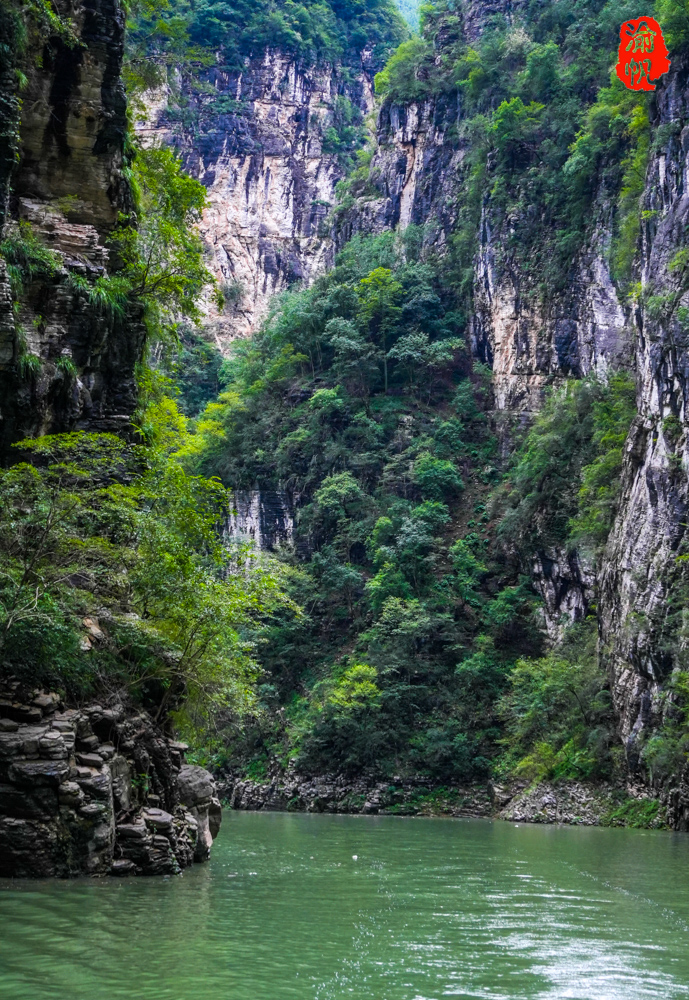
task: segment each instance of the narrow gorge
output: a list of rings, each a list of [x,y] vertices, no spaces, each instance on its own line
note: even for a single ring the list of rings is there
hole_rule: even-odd
[[[219,826],[220,798],[237,809],[486,816],[523,821],[689,829],[689,690],[687,668],[687,433],[689,17],[685,0],[655,0],[654,8],[672,63],[647,92],[630,89],[614,71],[622,20],[639,16],[629,3],[447,0],[401,13],[389,0],[308,2],[203,0],[123,7],[118,0],[37,0],[2,8],[0,74],[2,229],[0,244],[0,875],[171,874],[207,857]]]
[[[547,397],[571,380],[606,382],[611,373],[626,372],[636,383],[636,411],[614,477],[597,517],[610,523],[574,545],[552,511],[530,493],[521,504],[539,519],[539,531],[510,536],[499,559],[531,577],[547,637],[557,646],[568,623],[596,622],[598,657],[609,679],[615,732],[629,769],[627,784],[635,797],[652,778],[642,756],[683,713],[676,685],[683,668],[683,551],[686,467],[682,378],[685,209],[684,201],[686,60],[680,43],[670,70],[646,105],[605,84],[622,13],[598,4],[586,15],[610,32],[609,60],[588,59],[603,72],[592,90],[580,23],[558,10],[550,19],[535,4],[466,4],[426,11],[423,37],[405,43],[376,82],[381,98],[353,168],[334,194],[338,172],[321,136],[336,114],[317,67],[301,76],[293,63],[267,50],[233,78],[210,71],[206,78],[223,101],[230,92],[247,108],[244,121],[202,117],[217,97],[185,95],[196,124],[174,131],[157,105],[153,111],[157,134],[180,150],[186,167],[205,184],[211,197],[202,226],[221,280],[238,279],[250,305],[246,320],[254,331],[266,313],[268,294],[292,285],[311,284],[354,239],[412,234],[415,258],[446,269],[454,292],[470,357],[491,370],[490,415],[502,470],[509,470],[511,452]],[[273,460],[215,456],[207,465],[238,490],[238,508],[246,507],[247,486],[259,507],[262,481],[296,518],[296,546],[302,562],[333,541],[336,530],[300,529],[327,474],[296,474],[279,460]],[[331,809],[339,795],[301,794],[299,775],[282,780],[277,769],[266,791],[268,801]],[[684,779],[676,773],[645,794],[661,797],[671,826],[685,826]],[[354,92],[339,88],[363,114],[374,105],[365,49]],[[542,121],[566,92],[581,103],[578,122]],[[211,328],[222,350],[241,328],[212,316]],[[543,185],[531,178],[540,143],[549,148]],[[292,241],[293,261],[285,270],[273,236]],[[251,734],[270,769],[277,764],[262,734]],[[410,307],[407,329],[421,330],[438,315],[414,316]],[[315,322],[313,304],[292,307],[304,323]],[[359,781],[359,799],[374,811],[366,791],[376,781]],[[305,389],[286,390],[288,406],[300,405]],[[248,133],[262,148],[229,146]],[[501,74],[506,91],[520,94],[498,106]],[[677,26],[684,15],[671,6],[661,11]],[[232,271],[217,258],[234,244]],[[328,471],[356,467],[333,455]],[[344,565],[362,566],[348,543]],[[330,383],[323,372],[312,384],[317,394]],[[262,274],[262,305],[250,274]],[[480,114],[483,89],[492,123]],[[306,214],[300,191],[311,197],[311,215]],[[261,141],[261,123],[270,123],[270,139]],[[271,535],[249,522],[251,537]],[[313,94],[318,94],[321,119],[313,115]],[[408,350],[424,365],[420,343]],[[324,188],[304,179],[330,177]],[[566,143],[555,128],[572,129]],[[261,802],[250,782],[249,802]],[[319,252],[305,238],[316,232]],[[229,440],[245,449],[241,432]],[[257,508],[256,523],[271,514]],[[546,803],[542,818],[557,815]],[[504,108],[505,138],[498,135]],[[424,792],[434,783],[426,771]],[[341,492],[344,518],[351,517]],[[404,451],[393,436],[392,451]]]

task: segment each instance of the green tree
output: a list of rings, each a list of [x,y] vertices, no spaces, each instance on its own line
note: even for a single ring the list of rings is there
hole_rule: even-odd
[[[501,700],[499,709],[506,723],[506,734],[503,742],[507,750],[503,766],[529,778],[584,778],[609,776],[613,765],[610,749],[615,737],[607,679],[598,662],[596,643],[596,622],[591,620],[571,626],[561,643],[542,659],[520,659],[511,672],[509,689]]]
[[[247,551],[228,552],[217,529],[227,507],[227,493],[218,482],[188,475],[169,455],[170,435],[163,426],[151,447],[132,447],[112,435],[76,433],[20,442],[21,451],[33,457],[35,464],[19,463],[0,473],[0,646],[6,670],[75,691],[124,684],[163,714],[174,708],[205,714],[211,705],[238,704],[248,698],[253,671],[249,634],[282,598],[274,576]],[[157,422],[169,421],[170,408],[162,407]]]
[[[402,293],[402,286],[395,278],[391,270],[383,267],[377,267],[366,277],[361,279],[359,286],[359,293],[361,301],[361,317],[373,331],[380,344],[382,350],[384,379],[384,392],[388,393],[388,339],[401,313],[398,303]]]
[[[129,294],[144,307],[149,336],[153,339],[165,338],[182,318],[197,320],[199,316],[199,295],[214,279],[203,263],[203,246],[197,227],[206,199],[205,187],[181,170],[181,162],[171,150],[160,148],[138,148],[132,170],[132,179],[137,212],[134,218],[123,219],[113,234],[112,242],[122,266],[121,275],[127,283]]]

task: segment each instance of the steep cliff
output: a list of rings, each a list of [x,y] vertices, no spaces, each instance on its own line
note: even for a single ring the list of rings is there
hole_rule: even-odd
[[[12,170],[5,171],[2,201],[8,206],[3,229],[3,252],[5,259],[0,277],[0,450],[24,436],[83,427],[115,431],[125,426],[135,405],[134,367],[143,350],[143,326],[135,306],[125,315],[114,315],[89,296],[88,287],[117,269],[106,242],[122,211],[130,207],[130,193],[123,167],[127,104],[120,74],[124,49],[124,11],[118,0],[85,4],[57,3],[52,18],[38,6],[22,23],[18,10],[8,8],[5,17],[14,19],[13,66],[5,73],[2,100],[14,146]],[[17,94],[22,73],[26,82]]]
[[[53,481],[51,501],[28,488],[19,503],[24,516],[37,519],[25,533],[17,518],[18,481],[37,483],[42,477],[30,445],[22,457],[37,465],[16,464],[13,442],[55,433],[47,450],[115,448],[122,457],[130,446],[111,435],[58,435],[64,431],[126,433],[137,399],[135,370],[144,352],[143,286],[120,280],[125,260],[109,239],[118,225],[131,237],[132,191],[130,163],[126,162],[127,112],[122,75],[125,17],[120,0],[3,5],[0,15],[0,124],[2,128],[0,268],[0,459],[4,484],[0,500],[2,581],[0,659],[0,873],[4,876],[63,877],[81,874],[170,874],[207,857],[221,817],[210,774],[183,762],[184,746],[172,740],[138,703],[119,693],[127,687],[96,673],[94,645],[105,638],[96,618],[84,614],[83,598],[100,590],[77,554],[77,522],[67,531],[65,518],[84,509],[73,491],[68,502],[66,478],[77,470],[69,458]],[[142,476],[140,461],[127,473],[104,462],[93,477],[76,472],[70,488],[109,481],[122,490]],[[72,627],[82,633],[66,655],[53,644],[48,654],[41,644],[67,634]],[[104,520],[98,526],[98,573],[104,571]],[[60,570],[47,580],[60,561],[58,536],[73,547]],[[32,557],[15,560],[23,539],[34,549]],[[98,605],[123,608],[120,598],[106,599],[100,591]],[[47,677],[60,693],[38,687]],[[80,655],[85,672],[71,670]]]
[[[468,180],[476,136],[464,129],[469,88],[402,104],[386,98],[378,118],[376,149],[364,194],[352,183],[348,203],[341,207],[338,232],[341,244],[355,232],[380,232],[390,227],[425,226],[424,241],[451,250],[453,237],[471,211],[475,212],[478,245],[471,263],[472,289],[469,333],[473,354],[492,368],[496,411],[528,418],[540,409],[545,389],[568,376],[580,377],[625,366],[637,373],[638,413],[625,447],[624,495],[598,572],[583,556],[557,548],[539,549],[530,568],[534,585],[543,597],[548,631],[555,638],[561,617],[577,619],[597,602],[602,652],[610,673],[615,708],[633,772],[639,767],[640,737],[648,738],[677,707],[665,688],[673,673],[684,668],[685,528],[687,506],[686,399],[686,351],[687,99],[687,60],[678,53],[667,77],[660,82],[650,121],[654,144],[637,210],[642,218],[641,237],[628,281],[615,272],[613,246],[622,226],[615,187],[599,171],[588,175],[590,215],[583,240],[567,259],[566,282],[543,295],[535,292],[540,279],[529,259],[510,249],[515,233],[526,226],[539,231],[538,208],[527,204],[505,211],[504,193],[495,186],[498,151],[488,155],[479,200],[472,205]],[[488,24],[485,16],[500,15],[532,32],[526,10],[510,4],[466,5],[461,29],[467,41],[475,41]],[[441,22],[433,27],[436,65],[456,37],[456,18],[452,30]],[[684,792],[674,791],[673,822],[686,825]],[[628,296],[632,278],[640,283],[634,301]]]
[[[505,173],[494,149],[485,157],[486,136],[475,115],[484,108],[471,98],[471,87],[427,84],[429,69],[405,66],[406,74],[416,73],[429,95],[425,100],[397,103],[394,92],[383,101],[377,120],[375,150],[367,175],[353,178],[335,213],[335,242],[342,247],[353,234],[419,227],[424,245],[446,256],[455,280],[466,286],[467,333],[473,355],[492,369],[496,418],[502,429],[504,454],[508,455],[515,437],[510,429],[524,424],[540,409],[545,391],[569,377],[582,377],[633,364],[634,321],[625,293],[613,279],[611,253],[617,219],[614,186],[607,180],[588,176],[590,222],[573,252],[567,254],[559,287],[543,287],[543,275],[531,254],[525,257],[519,244],[525,229],[536,235],[543,224],[544,209],[530,192],[524,204],[505,206]],[[434,40],[426,60],[458,71],[467,46],[478,46],[483,33],[495,25],[511,26],[502,72],[511,73],[510,57],[523,60],[532,43],[527,32],[534,33],[533,18],[525,21],[526,5],[500,2],[491,5],[467,3],[450,13],[441,6],[435,20],[427,16],[427,33]],[[526,566],[544,602],[546,627],[551,636],[556,636],[563,620],[582,620],[594,600],[594,576],[586,557],[549,546],[540,548]]]
[[[689,284],[687,280],[686,237],[689,209],[686,182],[688,165],[689,67],[684,57],[676,59],[666,82],[659,89],[655,120],[658,136],[648,169],[643,197],[643,223],[639,267],[642,290],[633,315],[636,338],[635,363],[638,382],[638,413],[625,448],[623,501],[610,538],[600,576],[601,610],[601,636],[614,682],[613,689],[623,734],[633,764],[637,767],[639,738],[674,708],[662,699],[662,691],[674,672],[685,669],[687,469],[687,373],[686,306]],[[676,798],[677,819],[686,826],[689,816],[685,785],[680,801]]]
[[[186,171],[206,185],[209,203],[199,227],[212,256],[212,269],[226,300],[220,311],[210,300],[207,304],[207,322],[219,348],[237,336],[249,335],[266,315],[272,296],[296,283],[308,284],[332,263],[332,246],[325,220],[335,200],[335,187],[345,174],[352,138],[341,141],[337,131],[358,135],[364,117],[373,107],[373,70],[369,54],[363,53],[356,77],[328,64],[306,66],[277,50],[270,49],[234,73],[214,68],[203,75],[212,97],[192,91],[186,78],[179,80],[180,95],[197,121],[195,129],[177,125],[165,99],[157,110],[151,107],[151,123],[140,128],[141,135],[175,147],[181,154]],[[209,114],[209,107],[228,108]]]
[[[160,26],[141,21],[132,37],[130,58],[143,88],[139,133],[147,141],[170,145],[180,152],[185,168],[206,186],[209,202],[201,226],[212,268],[224,296],[224,306],[208,299],[205,310],[207,326],[223,350],[233,338],[253,332],[267,312],[272,295],[294,285],[308,285],[334,262],[327,216],[335,201],[336,184],[345,176],[365,138],[364,118],[373,110],[373,79],[388,54],[406,33],[394,3],[383,0],[364,6],[347,1],[297,5],[280,2],[244,8],[242,2],[212,12],[172,6],[171,13],[187,32],[183,45],[176,47]],[[149,87],[150,71],[143,66],[144,55],[159,69],[155,86]]]
[[[632,340],[629,312],[611,274],[609,261],[615,210],[610,191],[594,189],[591,201],[597,224],[590,227],[585,245],[568,259],[566,287],[545,296],[536,291],[540,278],[512,249],[517,220],[515,212],[505,211],[504,192],[492,191],[499,174],[494,153],[481,175],[478,195],[471,188],[471,171],[475,164],[476,146],[486,138],[466,128],[474,110],[460,88],[401,105],[392,95],[383,101],[377,121],[375,150],[365,184],[355,179],[337,210],[335,236],[340,247],[356,232],[380,232],[414,225],[425,229],[423,240],[435,248],[450,251],[456,231],[469,224],[479,248],[471,261],[472,296],[469,335],[475,356],[492,367],[496,410],[529,414],[539,410],[545,388],[567,375],[580,377],[592,371],[602,373],[629,360]],[[510,24],[520,6],[502,2],[491,5],[464,4],[459,14],[440,16],[433,26],[436,60],[456,45],[476,41],[494,16],[502,14]],[[525,223],[538,231],[537,208],[531,205]],[[516,27],[512,44],[517,52],[527,38]]]

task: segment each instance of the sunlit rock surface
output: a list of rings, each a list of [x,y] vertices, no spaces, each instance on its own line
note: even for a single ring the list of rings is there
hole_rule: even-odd
[[[267,50],[261,58],[250,60],[241,72],[229,73],[215,67],[207,72],[207,82],[216,91],[212,101],[221,109],[201,118],[194,132],[177,125],[168,110],[169,86],[149,96],[149,119],[138,127],[144,141],[160,141],[180,151],[186,169],[207,187],[209,202],[200,229],[209,250],[211,267],[226,297],[222,311],[209,297],[206,303],[206,321],[218,346],[224,350],[232,339],[252,333],[267,313],[272,295],[294,285],[309,284],[333,262],[332,242],[326,220],[335,201],[335,185],[346,174],[343,159],[323,142],[338,98],[348,99],[363,118],[373,107],[373,72],[369,52],[362,53],[360,69],[353,76],[329,65],[303,67],[276,50]],[[185,97],[200,114],[202,98],[189,90],[184,80],[176,80]]]

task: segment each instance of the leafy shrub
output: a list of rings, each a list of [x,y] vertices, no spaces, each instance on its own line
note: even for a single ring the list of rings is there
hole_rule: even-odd
[[[354,61],[365,47],[370,47],[379,61],[406,36],[406,30],[395,4],[389,0],[370,0],[364,5],[352,0],[303,0],[297,3],[286,0],[234,0],[230,6],[222,0],[201,0],[190,6],[181,0],[172,0],[161,9],[141,7],[133,24],[130,42],[130,84],[150,84],[150,74],[146,62],[152,55],[165,58],[172,65],[204,64],[209,53],[220,53],[222,64],[228,70],[241,69],[246,56],[260,57],[266,48],[279,49],[307,63],[320,62]]]
[[[607,815],[603,817],[601,825],[627,827],[640,829],[656,828],[663,825],[660,818],[660,803],[658,799],[641,799],[627,798],[619,805],[610,810]]]
[[[460,475],[455,465],[449,460],[435,458],[428,452],[422,452],[416,460],[414,466],[414,480],[419,487],[423,497],[432,500],[438,500],[453,499],[463,490],[464,486]]]
[[[19,463],[0,473],[0,648],[5,670],[27,677],[31,682],[59,685],[74,692],[124,685],[162,712],[183,706],[203,716],[209,705],[241,702],[253,670],[247,633],[280,597],[274,579],[244,552],[228,553],[216,529],[228,499],[219,484],[189,476],[161,450],[133,448],[111,435],[74,433],[21,442],[19,446],[37,464]]]
[[[35,233],[29,222],[20,222],[16,228],[10,229],[0,244],[0,253],[7,263],[14,299],[18,298],[22,291],[24,284],[38,278],[49,279],[55,277],[63,267],[61,255],[47,248]]]
[[[36,379],[42,370],[43,363],[41,358],[37,355],[28,351],[22,351],[19,356],[16,363],[16,369],[20,378],[28,381]]]
[[[506,510],[499,529],[502,536],[516,544],[524,552],[533,551],[534,546],[571,546],[577,544],[593,548],[604,544],[612,524],[619,496],[623,445],[636,410],[634,381],[626,373],[619,372],[602,381],[592,376],[579,381],[570,380],[562,389],[552,391],[515,455]]]
[[[609,378],[599,398],[592,403],[593,432],[591,441],[594,449],[594,459],[582,468],[577,512],[570,523],[571,539],[585,547],[602,546],[606,541],[614,519],[622,486],[621,479],[624,445],[633,419],[636,414],[636,383],[627,373],[614,373]]]
[[[430,76],[426,68],[430,50],[428,42],[423,37],[415,36],[401,44],[387,62],[385,68],[375,76],[375,92],[381,96],[391,95],[396,101],[415,101],[422,100],[433,92]]]
[[[114,278],[102,279],[86,290],[90,300],[106,311],[121,312],[126,292],[144,307],[144,315],[151,341],[167,338],[176,331],[176,323],[185,318],[197,321],[200,315],[198,305],[200,293],[215,280],[203,263],[203,247],[196,225],[206,201],[205,187],[181,170],[181,162],[171,150],[153,147],[137,149],[131,176],[138,213],[137,221],[124,218],[110,237],[122,265],[122,272]]]
[[[504,744],[507,748],[502,767],[509,771],[535,780],[565,778],[593,778],[610,775],[613,762],[610,753],[614,732],[607,678],[598,664],[595,621],[590,620],[570,627],[561,643],[541,659],[520,659],[510,674],[508,689],[500,702],[500,712],[505,722]]]

